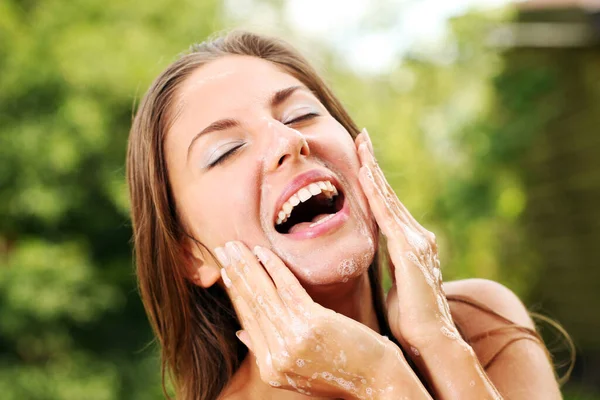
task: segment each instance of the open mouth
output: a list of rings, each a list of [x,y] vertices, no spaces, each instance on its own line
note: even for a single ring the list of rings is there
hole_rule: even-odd
[[[328,181],[315,182],[301,189],[284,203],[280,212],[279,212],[275,226],[276,231],[282,234],[294,233],[320,225],[330,219],[343,208],[344,202],[344,194]]]

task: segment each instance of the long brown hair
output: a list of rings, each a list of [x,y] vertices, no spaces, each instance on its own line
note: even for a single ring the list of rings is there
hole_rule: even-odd
[[[337,98],[306,60],[295,50],[280,40],[246,32],[235,31],[195,45],[157,77],[140,103],[131,128],[127,158],[127,174],[130,194],[138,281],[143,303],[160,344],[162,359],[163,387],[167,396],[166,380],[169,376],[174,384],[177,398],[186,400],[197,399],[216,399],[247,353],[234,334],[240,327],[233,308],[224,290],[217,285],[205,290],[193,284],[185,277],[182,243],[187,235],[181,223],[169,185],[163,148],[165,137],[173,121],[173,103],[176,99],[178,89],[192,72],[215,59],[228,55],[244,55],[257,57],[271,62],[299,80],[311,90],[332,115],[355,138],[359,130]],[[388,334],[377,256],[369,272],[376,313],[384,332]]]
[[[300,81],[310,89],[331,114],[355,138],[359,130],[340,102],[312,67],[297,51],[281,40],[241,31],[234,31],[193,46],[156,78],[140,103],[131,128],[127,158],[127,174],[130,194],[138,281],[142,300],[160,345],[162,366],[163,390],[168,398],[167,377],[174,385],[176,396],[180,400],[216,399],[246,356],[247,350],[234,335],[241,328],[232,305],[224,290],[217,284],[205,290],[190,282],[186,277],[183,244],[188,236],[178,214],[170,188],[163,149],[165,137],[174,119],[174,104],[181,84],[198,68],[225,55],[243,55],[257,57],[271,62]],[[395,341],[387,323],[382,289],[380,265],[385,262],[384,252],[378,251],[368,272],[375,311],[382,334]],[[493,315],[501,316],[469,299],[448,297],[449,301],[462,301]],[[532,337],[537,338],[535,331],[522,328]],[[506,319],[508,326],[516,326]]]

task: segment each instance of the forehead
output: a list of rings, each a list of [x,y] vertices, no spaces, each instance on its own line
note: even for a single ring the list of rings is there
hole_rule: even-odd
[[[211,62],[197,69],[185,80],[180,90],[179,96],[184,113],[189,106],[197,112],[201,110],[216,112],[222,109],[229,109],[247,106],[250,101],[254,104],[263,104],[270,96],[274,92],[282,88],[302,84],[299,80],[288,74],[271,62],[255,57],[248,56],[228,55]]]

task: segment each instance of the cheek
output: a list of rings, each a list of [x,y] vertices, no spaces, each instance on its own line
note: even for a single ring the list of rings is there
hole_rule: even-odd
[[[322,151],[322,158],[328,163],[331,168],[340,173],[350,187],[362,193],[358,176],[360,167],[360,163],[354,142],[354,140],[346,130],[339,124],[337,129],[331,129],[329,135],[323,137],[321,149]]]
[[[353,198],[360,210],[362,218],[368,221],[372,221],[372,214],[366,196],[365,196],[358,176],[360,167],[360,162],[354,141],[350,134],[345,129],[336,120],[327,130],[328,134],[321,137],[319,148],[321,157],[327,162],[332,169],[341,174],[347,185],[347,189],[352,193],[347,193]],[[372,225],[370,230],[374,231]]]
[[[320,133],[314,137],[313,147],[315,152],[324,160],[335,168],[345,173],[353,171],[356,177],[360,166],[359,160],[353,138],[345,129],[342,125],[333,120],[319,129]]]
[[[228,180],[222,180],[211,185],[199,185],[195,187],[189,187],[182,203],[184,214],[189,227],[194,237],[210,248],[223,245],[228,240],[239,240],[244,237],[248,237],[248,230],[255,225],[248,222],[256,219],[256,211],[253,207],[253,203],[248,201],[250,191],[238,180],[234,184]]]

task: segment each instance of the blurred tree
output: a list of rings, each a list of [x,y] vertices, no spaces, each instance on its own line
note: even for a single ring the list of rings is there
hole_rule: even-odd
[[[159,371],[155,353],[145,349],[152,337],[136,291],[132,268],[127,197],[123,167],[132,106],[156,74],[181,50],[220,28],[220,9],[215,1],[188,2],[154,1],[139,7],[134,3],[113,0],[68,2],[60,1],[8,1],[0,2],[0,194],[0,391],[2,399],[140,399],[161,398]]]

